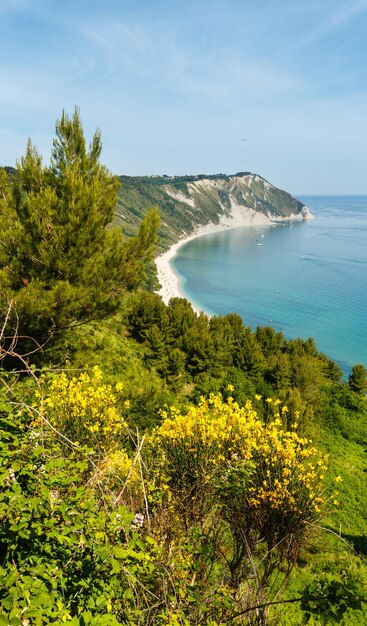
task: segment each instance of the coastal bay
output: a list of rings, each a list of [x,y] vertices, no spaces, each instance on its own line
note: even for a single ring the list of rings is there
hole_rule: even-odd
[[[169,251],[163,262],[166,283],[165,299],[179,294],[189,299],[197,310],[203,310],[210,314],[225,314],[231,311],[239,312],[246,323],[254,327],[258,325],[270,325],[284,333],[288,338],[313,336],[319,348],[340,364],[345,374],[349,374],[354,363],[361,362],[366,365],[367,339],[364,322],[367,314],[367,281],[366,276],[367,252],[367,232],[366,228],[367,200],[365,196],[332,197],[320,196],[299,196],[315,216],[316,220],[269,227],[264,224],[255,224],[231,231],[215,231],[195,240],[183,241]]]
[[[201,226],[188,236],[181,239],[166,251],[155,259],[158,280],[161,286],[160,290],[157,292],[162,298],[166,305],[172,297],[187,297],[182,287],[182,278],[173,265],[173,261],[181,248],[193,240],[206,235],[211,235],[237,229],[244,228],[256,229],[262,227],[267,227],[279,224],[289,224],[295,222],[303,222],[310,219],[313,219],[313,215],[307,210],[302,214],[294,214],[289,216],[286,221],[269,217],[260,212],[239,205],[232,201],[231,216],[222,215],[218,224],[211,223]],[[196,310],[199,309],[193,305]]]

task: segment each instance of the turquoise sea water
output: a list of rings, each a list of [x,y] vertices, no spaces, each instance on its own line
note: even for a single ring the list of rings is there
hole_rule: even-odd
[[[316,219],[305,222],[273,226],[242,228],[199,237],[180,248],[172,263],[173,268],[180,278],[182,291],[193,304],[210,314],[239,313],[247,324],[254,328],[258,325],[270,325],[284,333],[287,338],[301,337],[305,339],[311,336],[315,339],[319,349],[338,362],[347,376],[354,363],[362,363],[367,366],[367,196],[298,196],[309,207]]]

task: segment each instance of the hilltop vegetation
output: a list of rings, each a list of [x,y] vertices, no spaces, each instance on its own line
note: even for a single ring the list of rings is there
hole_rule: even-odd
[[[158,231],[160,247],[167,248],[183,236],[194,231],[199,226],[211,223],[218,224],[221,217],[230,215],[233,203],[252,209],[274,219],[286,219],[292,215],[299,215],[305,209],[304,205],[289,194],[276,188],[261,177],[248,172],[240,172],[232,176],[223,174],[213,175],[145,177],[132,177],[124,176],[118,177],[121,183],[116,220],[128,235],[136,234],[141,221],[153,205],[158,206],[161,217],[161,225]]]
[[[78,112],[57,122],[52,163],[46,168],[31,144],[15,172],[0,171],[0,302],[2,317],[0,328],[0,425],[2,444],[0,452],[0,623],[16,626],[58,624],[81,626],[189,626],[331,624],[353,625],[367,623],[367,518],[364,500],[367,484],[365,449],[367,442],[366,370],[357,363],[347,384],[342,382],[341,369],[318,349],[313,340],[287,339],[269,326],[253,330],[236,314],[210,318],[195,313],[188,301],[176,297],[166,306],[157,295],[142,288],[151,262],[158,227],[157,210],[144,217],[154,189],[168,203],[160,215],[167,220],[167,206],[172,207],[171,227],[162,226],[166,244],[180,232],[182,216],[165,191],[167,178],[124,181],[119,197],[135,206],[128,238],[111,224],[118,190],[116,179],[99,164],[100,140],[98,133],[87,149]],[[218,181],[238,190],[237,177],[169,180],[177,191],[194,200],[197,186],[189,193],[187,185],[210,181],[201,197],[214,204]]]

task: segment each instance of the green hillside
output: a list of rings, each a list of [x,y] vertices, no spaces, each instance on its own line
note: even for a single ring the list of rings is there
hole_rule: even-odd
[[[116,220],[123,228],[127,235],[135,235],[142,220],[151,206],[158,206],[161,217],[161,223],[159,231],[159,246],[166,248],[183,236],[191,233],[199,226],[211,223],[218,224],[221,217],[230,215],[233,201],[241,207],[247,207],[274,219],[286,219],[293,215],[300,216],[305,209],[304,205],[286,192],[278,189],[259,176],[248,172],[240,172],[231,176],[222,174],[207,176],[203,175],[191,176],[134,177],[120,176],[119,179],[121,183]]]

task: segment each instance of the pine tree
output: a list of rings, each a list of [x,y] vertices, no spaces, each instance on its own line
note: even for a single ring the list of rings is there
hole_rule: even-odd
[[[363,364],[357,364],[353,366],[351,375],[349,376],[348,381],[349,388],[353,391],[361,395],[366,393],[367,389],[367,371]]]
[[[154,210],[143,223],[138,237],[124,241],[121,230],[110,226],[115,212],[119,183],[99,161],[102,145],[99,130],[94,134],[91,144],[87,147],[78,109],[70,119],[64,112],[56,125],[50,167],[43,166],[41,155],[29,140],[25,155],[17,165],[17,175],[12,185],[2,172],[0,182],[0,305],[4,312],[9,302],[13,303],[10,332],[18,332],[20,341],[27,350],[49,341],[54,336],[73,325],[105,317],[117,309],[124,291],[133,289],[143,280],[145,267],[153,252],[159,218],[158,211]],[[32,339],[34,343],[20,339],[25,336]]]

